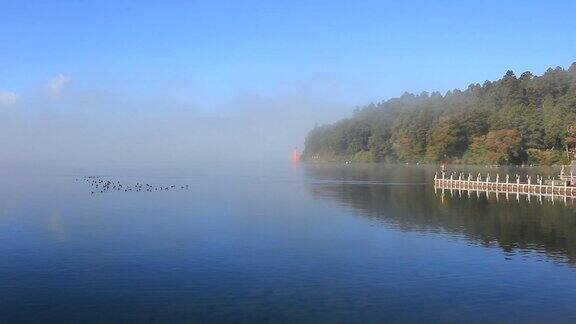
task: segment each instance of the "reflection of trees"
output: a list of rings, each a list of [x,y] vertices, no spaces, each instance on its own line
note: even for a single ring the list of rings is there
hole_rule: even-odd
[[[461,198],[447,194],[442,202],[439,191],[436,195],[431,183],[424,183],[433,176],[433,169],[400,166],[396,167],[387,166],[350,168],[309,166],[305,169],[307,176],[312,179],[310,190],[315,197],[334,200],[352,208],[360,214],[406,231],[443,232],[464,236],[471,244],[496,245],[506,252],[534,252],[543,253],[554,260],[576,264],[576,202],[567,206],[557,202],[554,206],[549,202],[540,203],[534,199],[532,203],[526,203],[524,197],[519,204],[512,195],[509,202],[501,195],[498,203],[494,195],[488,200],[483,193],[479,198],[473,193],[470,199],[464,192]]]

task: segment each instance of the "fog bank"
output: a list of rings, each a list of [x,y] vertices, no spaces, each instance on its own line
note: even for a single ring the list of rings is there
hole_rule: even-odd
[[[3,130],[0,139],[0,167],[5,169],[16,168],[23,170],[72,170],[83,172],[103,170],[127,166],[145,168],[166,165],[176,165],[180,166],[206,164],[216,165],[240,163],[273,163],[286,161],[294,147],[302,149],[305,136],[315,123],[325,123],[345,115],[350,109],[343,104],[312,96],[281,95],[267,98],[252,96],[231,100],[227,103],[232,109],[216,109],[227,113],[211,113],[209,109],[200,110],[190,105],[180,105],[156,100],[143,109],[138,104],[96,96],[82,96],[78,95],[57,103],[45,103],[33,100],[0,110],[0,126]]]

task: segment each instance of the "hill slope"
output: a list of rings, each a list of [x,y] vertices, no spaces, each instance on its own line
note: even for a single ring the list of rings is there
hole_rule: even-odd
[[[510,70],[499,80],[482,84],[472,84],[464,91],[458,90],[448,91],[444,96],[437,92],[429,94],[425,92],[418,95],[406,93],[400,97],[356,109],[352,117],[332,124],[316,127],[307,134],[303,159],[326,161],[347,160],[371,162],[438,162],[504,164],[542,164],[565,163],[570,160],[576,141],[576,62],[566,70],[562,68],[549,69],[541,76],[535,76],[528,72],[523,72],[519,78]]]

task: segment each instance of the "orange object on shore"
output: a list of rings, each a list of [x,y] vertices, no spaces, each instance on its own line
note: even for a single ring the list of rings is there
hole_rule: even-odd
[[[295,147],[292,152],[290,159],[291,161],[295,162],[300,161],[301,157],[301,154],[298,148],[296,147]]]

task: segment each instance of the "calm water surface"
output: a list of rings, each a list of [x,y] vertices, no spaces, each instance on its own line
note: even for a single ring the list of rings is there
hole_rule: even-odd
[[[184,321],[197,322],[347,322],[418,321],[576,322],[576,202],[527,200],[523,197],[489,197],[445,192],[444,197],[432,187],[433,168],[412,166],[381,166],[294,165],[273,167],[206,169],[131,174],[103,173],[102,178],[129,183],[143,182],[158,185],[176,185],[177,190],[146,192],[117,191],[91,194],[90,185],[75,179],[83,175],[2,175],[0,190],[0,322],[100,322]],[[555,172],[559,170],[511,169],[502,172]],[[188,184],[188,191],[177,188]]]

